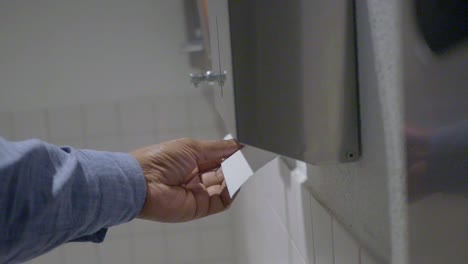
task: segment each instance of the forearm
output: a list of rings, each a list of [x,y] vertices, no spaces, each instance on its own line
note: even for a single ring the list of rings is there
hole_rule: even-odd
[[[100,242],[104,238],[105,228],[131,220],[141,211],[146,195],[146,186],[143,174],[137,162],[130,155],[122,153],[99,152],[88,150],[77,150],[70,148],[60,148],[37,140],[15,143],[0,140],[0,263],[26,260],[71,240],[82,238],[89,241]]]

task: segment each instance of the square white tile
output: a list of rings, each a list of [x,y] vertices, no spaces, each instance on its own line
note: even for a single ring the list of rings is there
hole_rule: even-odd
[[[126,151],[130,151],[147,146],[156,144],[157,143],[155,138],[153,134],[149,133],[150,134],[130,135],[126,135],[122,136],[123,150]]]
[[[163,236],[159,235],[135,235],[135,263],[140,264],[159,263],[163,264],[168,263],[167,256],[167,248],[166,242]]]
[[[43,140],[48,140],[47,132],[46,111],[42,109],[38,109],[36,110],[25,111],[19,112],[13,112],[13,118],[14,136],[15,140],[24,140],[33,138],[37,138]]]
[[[214,101],[212,97],[201,94],[200,96],[193,96],[188,99],[189,112],[190,124],[192,128],[202,128],[208,126],[213,126],[217,123],[220,118],[214,106]]]
[[[365,249],[361,247],[360,250],[360,264],[378,264],[377,260],[374,259]]]
[[[257,197],[255,192],[257,187],[255,184],[249,184],[239,192],[236,208],[241,210],[240,218],[236,220],[235,236],[237,240],[236,246],[241,253],[235,255],[242,261],[248,260],[248,263],[289,263],[289,244],[290,240],[286,229],[277,214],[272,207],[268,205],[264,197]]]
[[[290,171],[281,159],[275,159],[274,161],[268,164],[264,167],[260,169],[255,177],[262,178],[264,179],[265,191],[265,198],[281,219],[281,223],[285,226],[287,226],[286,192],[286,188],[289,187],[290,175]]]
[[[0,137],[2,137],[8,140],[13,140],[14,137],[13,136],[14,131],[13,128],[13,117],[11,113],[7,112],[0,112]]]
[[[194,220],[196,221],[191,221],[180,223],[161,223],[163,229],[166,230],[169,234],[174,233],[180,232],[197,231],[199,228],[199,220]]]
[[[231,260],[223,260],[207,261],[203,261],[199,263],[201,264],[241,264],[237,262],[233,259]]]
[[[117,239],[123,239],[127,238],[131,235],[132,231],[132,224],[130,223],[124,223],[119,225],[110,227],[107,232],[106,236],[106,240]]]
[[[86,136],[115,136],[119,134],[118,117],[118,110],[117,103],[113,103],[107,102],[108,103],[91,104],[83,105],[84,116],[85,124],[85,132]]]
[[[227,228],[222,228],[218,227],[218,228],[205,229],[200,231],[201,237],[201,249],[202,259],[208,260],[211,259],[223,259],[232,257],[234,254],[234,242],[233,233]]]
[[[49,143],[59,146],[68,146],[72,147],[76,149],[81,149],[85,148],[84,139],[80,138],[57,138],[49,140]]]
[[[65,259],[65,263],[70,264],[93,263],[98,263],[99,260],[98,255],[98,250],[94,244],[90,243],[72,242],[74,243],[68,243],[63,246],[64,257]]]
[[[194,139],[201,140],[217,140],[222,139],[225,135],[220,128],[210,125],[212,126],[208,126],[199,128],[192,128],[192,136]]]
[[[290,259],[289,263],[292,264],[307,264],[311,262],[309,262],[305,260],[304,259],[299,251],[292,242],[289,245],[289,253]]]
[[[122,143],[120,139],[120,137],[114,136],[99,136],[95,137],[87,137],[85,140],[85,145],[87,149],[90,149],[102,151],[108,151],[112,152],[116,151],[118,152],[123,151]]]
[[[166,141],[183,138],[187,137],[191,137],[191,135],[189,131],[188,130],[186,131],[171,131],[169,132],[157,131],[154,136],[155,136],[155,140],[157,144],[162,143]]]
[[[300,253],[307,263],[313,262],[314,258],[314,242],[312,226],[311,203],[310,201],[311,197],[309,191],[304,184],[307,178],[303,171],[294,169],[291,173],[290,182],[286,189],[288,231],[295,246],[296,246]]]
[[[333,248],[332,225],[332,216],[316,201],[314,197],[311,196],[311,210],[313,234],[314,256],[316,264],[334,264]]]
[[[56,248],[49,252],[36,258],[26,262],[24,263],[31,264],[57,264],[62,263],[64,262],[63,251],[63,247],[58,247],[60,248]]]
[[[286,230],[283,225],[279,220],[274,214],[275,214],[271,208],[266,207],[264,213],[259,211],[260,216],[258,226],[254,226],[252,230],[253,234],[261,237],[260,245],[257,246],[261,248],[262,259],[260,263],[287,263],[289,259],[289,236]],[[262,230],[259,232],[255,230]]]
[[[233,214],[231,209],[230,209],[223,212],[217,214],[202,218],[198,220],[199,226],[201,228],[225,227],[231,227],[233,222]]]
[[[49,129],[50,141],[58,138],[83,138],[84,131],[83,120],[81,109],[79,105],[77,106],[62,107],[56,108],[51,108],[47,110],[48,114],[49,124]]]
[[[147,220],[135,219],[129,224],[131,225],[131,229],[134,234],[138,234],[157,235],[161,235],[163,232],[163,224],[158,222],[151,221]]]
[[[359,264],[360,260],[359,259],[359,248],[356,242],[351,236],[348,231],[344,229],[342,225],[335,220],[333,220],[333,240],[334,264]]]
[[[190,127],[189,110],[187,106],[187,101],[188,99],[184,96],[162,96],[155,99],[157,100],[154,104],[155,121],[157,130],[158,132],[179,131],[189,131]]]
[[[153,106],[152,101],[145,98],[136,99],[123,102],[122,101],[119,105],[120,122],[123,135],[140,134],[149,134],[154,132],[156,128],[155,125],[153,111]]]
[[[177,262],[198,263],[201,259],[201,251],[200,238],[198,232],[194,230],[187,230],[189,231],[172,232],[168,232],[167,236],[168,250],[167,248],[168,258],[169,262]]]
[[[133,250],[134,248],[134,241],[129,238],[121,239],[105,241],[99,245],[99,251],[101,264],[122,264],[135,263],[134,260]]]

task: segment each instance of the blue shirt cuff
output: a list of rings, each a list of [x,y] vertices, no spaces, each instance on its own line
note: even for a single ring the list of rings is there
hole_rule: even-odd
[[[107,228],[113,226],[128,222],[137,217],[143,207],[146,197],[146,182],[141,168],[137,160],[127,153],[122,153],[106,152],[90,150],[77,150],[77,156],[89,181],[93,181],[89,185],[95,187],[95,207],[90,218],[95,220],[85,227],[86,233],[81,233],[70,241],[87,241],[99,243],[103,241],[106,234]]]

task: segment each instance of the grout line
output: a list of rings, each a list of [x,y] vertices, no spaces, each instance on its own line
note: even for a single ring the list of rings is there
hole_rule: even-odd
[[[93,246],[95,254],[96,264],[100,264],[102,263],[101,252],[101,246],[98,244],[97,244],[93,245]]]
[[[52,141],[51,140],[51,131],[50,126],[51,128],[50,119],[50,112],[49,114],[50,109],[48,108],[46,108],[42,110],[39,112],[43,112],[44,116],[45,134],[45,139],[42,139],[48,142]]]
[[[158,126],[157,117],[158,119],[158,109],[157,104],[158,104],[157,100],[157,96],[154,96],[151,100],[151,111],[153,126],[152,136],[153,138],[154,144],[158,144],[158,134],[160,129]]]
[[[61,245],[57,248],[54,250],[58,250],[58,257],[60,261],[60,263],[66,263],[66,258],[64,250],[64,245],[66,244],[63,244]]]
[[[16,140],[16,134],[14,113],[12,112],[7,112],[7,115],[10,120],[10,125],[11,125],[9,138],[8,139],[9,141],[13,141]]]
[[[312,210],[312,201],[310,200],[310,205],[309,203],[310,209],[309,207],[310,211],[311,231],[312,241],[313,259],[313,263],[315,264],[316,262],[316,244],[314,228],[314,218]],[[310,194],[307,190],[309,198],[309,199],[316,199]],[[313,201],[316,202],[315,200]]]
[[[331,262],[335,264],[335,250],[334,245],[335,247],[334,238],[334,230],[333,226],[334,218],[335,217],[331,216],[331,230],[332,246],[332,258],[333,262]]]
[[[363,247],[359,246],[358,253],[358,263],[361,264],[362,263],[361,254],[362,248]]]
[[[163,244],[164,250],[165,253],[164,253],[163,257],[165,261],[163,262],[168,263],[169,263],[171,259],[169,252],[169,238],[166,226],[168,224],[163,224],[161,227],[161,235],[163,236],[164,246]]]
[[[123,151],[124,146],[123,141],[123,116],[121,110],[121,103],[123,103],[118,101],[111,104],[113,104],[113,108],[116,114],[115,117],[116,119],[117,131],[116,135],[118,143],[118,149],[120,149],[120,151]]]
[[[81,148],[85,148],[85,147],[88,143],[86,138],[87,122],[85,111],[85,108],[83,104],[81,104],[79,105],[80,113],[80,117],[82,125],[81,126],[81,142],[82,146],[79,147]]]

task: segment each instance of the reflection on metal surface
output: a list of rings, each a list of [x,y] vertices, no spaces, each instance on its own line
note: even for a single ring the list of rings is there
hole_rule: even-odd
[[[227,72],[226,71],[220,72],[207,71],[206,73],[200,74],[193,74],[195,73],[190,74],[191,81],[194,86],[197,87],[200,83],[204,83],[205,82],[209,84],[216,84],[222,87],[226,79]]]
[[[468,46],[466,42],[457,42],[457,45],[451,45],[443,32],[428,37],[427,28],[421,28],[421,25],[429,26],[419,21],[421,14],[417,14],[412,1],[405,1],[404,61],[405,67],[404,85],[406,136],[409,218],[410,263],[466,263],[468,259],[468,79]],[[466,5],[466,1],[453,0],[439,3],[448,5],[449,9],[437,8],[445,12],[453,7],[454,2]],[[453,31],[464,31],[455,24],[447,25]],[[417,11],[421,12],[422,1],[418,1]],[[424,1],[430,6],[435,1]]]
[[[217,28],[209,33],[212,39],[212,62],[218,57],[220,65],[217,71],[227,70],[229,74],[224,85],[215,96],[217,107],[229,132],[241,142],[265,150],[313,164],[348,162],[355,161],[360,158],[356,56],[355,41],[354,1],[266,0],[251,1],[247,0],[228,1],[224,0],[210,0],[209,5],[210,28]],[[216,45],[219,50],[218,54],[215,53]]]

